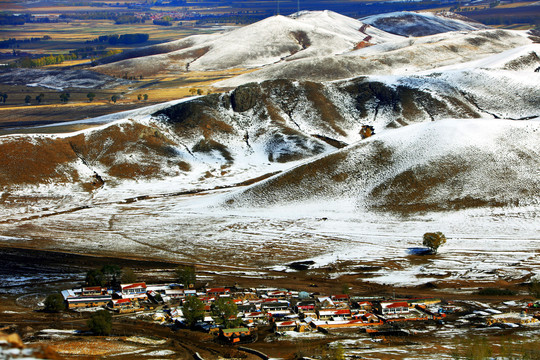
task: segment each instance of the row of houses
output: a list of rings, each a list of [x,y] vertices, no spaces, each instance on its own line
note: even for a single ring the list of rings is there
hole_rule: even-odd
[[[142,283],[123,284],[117,289],[111,289],[99,286],[88,287],[84,287],[76,289],[63,290],[61,293],[68,308],[69,309],[109,306],[119,304],[134,304],[138,302],[138,300],[147,300],[147,287],[145,283],[141,282]],[[116,300],[130,300],[119,302]]]
[[[312,329],[349,328],[379,326],[387,322],[439,319],[445,315],[428,311],[427,306],[441,302],[437,299],[413,299],[399,301],[351,297],[346,294],[337,294],[328,296],[273,288],[242,289],[234,287],[225,287],[198,289],[184,288],[179,284],[160,284],[154,285],[141,283],[123,284],[117,289],[111,289],[100,287],[84,287],[79,289],[65,290],[62,293],[69,309],[85,307],[106,307],[111,310],[121,312],[135,311],[141,308],[141,302],[166,303],[171,305],[169,312],[157,316],[161,321],[168,320],[181,324],[183,320],[182,307],[183,302],[187,297],[196,296],[204,303],[207,313],[204,322],[209,330],[214,323],[210,315],[211,304],[219,298],[227,297],[234,301],[238,309],[238,316],[248,328],[260,325],[272,325],[276,332],[292,330],[305,331]]]

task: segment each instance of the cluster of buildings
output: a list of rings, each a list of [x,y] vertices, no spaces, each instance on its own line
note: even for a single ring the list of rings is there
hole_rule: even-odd
[[[206,316],[199,326],[201,329],[209,331],[216,326],[211,316],[211,304],[219,298],[230,298],[237,306],[238,312],[237,317],[241,319],[246,329],[254,328],[260,325],[271,325],[276,332],[287,331],[305,331],[338,328],[375,327],[388,323],[399,321],[438,320],[445,316],[443,306],[432,309],[433,305],[441,304],[439,299],[388,300],[359,298],[345,294],[326,295],[316,295],[303,291],[294,291],[272,288],[239,289],[235,287],[229,288],[184,289],[182,285],[175,284],[165,285],[149,285],[142,283],[122,284],[116,289],[109,289],[101,287],[88,287],[61,291],[69,309],[96,307],[103,307],[122,313],[143,310],[143,306],[154,308],[156,304],[167,304],[166,308],[154,314],[154,320],[174,322],[182,327],[184,320],[182,310],[183,301],[189,296],[197,296],[205,305]]]
[[[118,312],[131,312],[143,309],[140,306],[139,301],[143,301],[148,300],[146,283],[142,282],[140,283],[126,284],[122,284],[116,289],[98,286],[84,287],[76,289],[64,290],[61,293],[68,309],[90,308],[101,307],[105,307]]]
[[[378,327],[387,324],[432,320],[441,321],[450,313],[463,312],[463,309],[434,298],[391,300],[379,298],[365,298],[344,294],[324,295],[273,288],[261,288],[243,289],[235,287],[229,287],[198,289],[184,288],[180,284],[152,285],[141,283],[122,284],[115,289],[100,287],[86,287],[62,291],[67,307],[73,309],[102,307],[120,313],[150,310],[153,320],[161,323],[182,327],[186,326],[182,305],[188,297],[196,296],[204,303],[205,317],[194,326],[199,330],[218,334],[224,339],[233,343],[252,338],[260,326],[270,327],[277,333],[292,331],[302,332],[311,331],[327,332],[333,329],[355,329],[362,328],[371,333],[384,331]],[[525,311],[504,313],[495,309],[485,308],[467,313],[463,318],[474,318],[476,323],[485,326],[513,327],[539,325],[540,311],[535,313],[535,304],[530,304]],[[241,320],[241,327],[230,329],[224,329],[217,325],[211,313],[212,304],[219,298],[230,298],[237,306],[237,318]]]

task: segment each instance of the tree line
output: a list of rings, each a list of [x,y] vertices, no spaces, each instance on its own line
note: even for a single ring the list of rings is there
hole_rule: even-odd
[[[71,93],[64,91],[59,94],[59,98],[61,102],[65,104],[69,102],[71,98]],[[35,101],[39,106],[44,101],[45,97],[45,93],[41,93],[35,97]],[[89,102],[93,102],[97,95],[93,92],[87,92],[86,96]],[[8,93],[0,92],[0,102],[5,104],[8,97],[9,97]],[[137,101],[147,101],[149,97],[148,94],[137,94]],[[108,100],[115,104],[120,99],[120,95],[113,94]],[[24,104],[30,105],[33,101],[31,95],[26,95],[24,99]]]
[[[149,40],[149,34],[139,33],[129,33],[125,34],[118,35],[120,34],[104,35],[100,36],[92,40],[87,41],[87,43],[108,43],[112,45],[119,44],[132,44],[141,43],[145,42]]]
[[[68,54],[52,55],[51,55],[33,59],[29,57],[25,57],[21,59],[14,63],[14,66],[17,67],[29,68],[40,67],[48,65],[55,65],[60,64],[67,60],[73,60],[78,58],[76,54]]]
[[[51,37],[47,35],[46,35],[42,37],[34,37],[22,39],[10,38],[9,39],[0,41],[0,48],[9,48],[16,45],[23,43],[32,43],[51,39]]]
[[[137,17],[130,13],[123,13],[104,11],[99,12],[78,13],[62,14],[58,17],[63,20],[113,20],[117,24],[128,24],[143,23],[150,18],[146,16]]]

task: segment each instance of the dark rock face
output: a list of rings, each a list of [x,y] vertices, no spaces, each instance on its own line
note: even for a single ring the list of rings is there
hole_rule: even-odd
[[[231,103],[232,107],[235,112],[244,112],[253,108],[257,103],[260,99],[260,89],[259,85],[254,83],[243,85],[234,90],[231,96]]]

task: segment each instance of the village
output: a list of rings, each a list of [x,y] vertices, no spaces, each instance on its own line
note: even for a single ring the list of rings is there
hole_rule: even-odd
[[[67,309],[77,311],[88,311],[105,309],[113,314],[138,314],[148,321],[177,329],[188,329],[212,334],[220,343],[241,344],[255,342],[260,329],[264,328],[278,336],[315,332],[326,334],[337,331],[361,331],[373,336],[405,336],[423,328],[427,322],[441,325],[451,321],[460,326],[481,327],[497,327],[503,329],[525,328],[540,326],[540,302],[520,303],[513,301],[504,301],[495,306],[473,301],[453,301],[436,298],[392,298],[356,296],[351,294],[321,294],[317,292],[299,291],[268,287],[242,288],[237,285],[229,287],[196,287],[192,284],[185,287],[181,284],[150,284],[138,283],[121,284],[115,288],[95,286],[65,290],[61,292]],[[201,312],[197,315],[193,313],[193,301],[201,304]],[[231,305],[215,312],[218,303]]]

